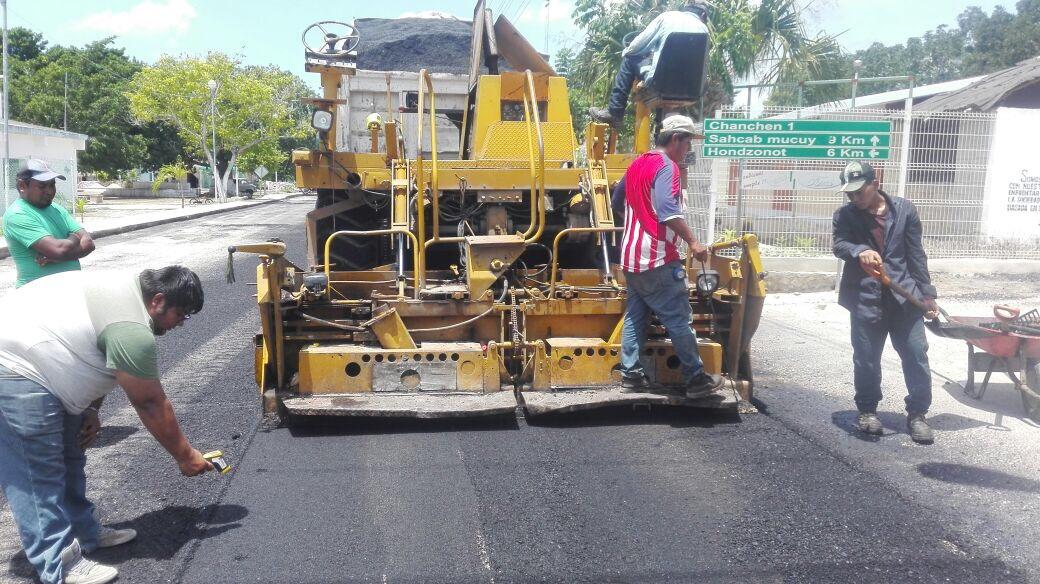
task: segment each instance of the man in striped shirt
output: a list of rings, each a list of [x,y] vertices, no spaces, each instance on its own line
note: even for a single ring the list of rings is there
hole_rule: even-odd
[[[657,139],[657,149],[644,153],[634,160],[612,193],[614,209],[624,208],[625,226],[620,253],[627,286],[627,304],[622,333],[621,373],[624,391],[640,392],[649,390],[650,384],[640,360],[647,337],[647,327],[651,311],[665,327],[681,365],[685,381],[685,393],[688,398],[699,398],[709,395],[723,385],[720,377],[706,373],[699,355],[696,336],[690,325],[692,313],[689,299],[686,275],[677,245],[680,239],[687,244],[689,252],[702,261],[707,258],[708,249],[697,240],[684,217],[684,203],[678,163],[685,160],[697,131],[691,119],[681,115],[671,115],[665,119]]]

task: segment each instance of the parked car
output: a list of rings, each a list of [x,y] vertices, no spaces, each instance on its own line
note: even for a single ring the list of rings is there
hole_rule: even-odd
[[[247,199],[251,199],[258,188],[256,184],[248,181],[239,181],[238,191],[241,196]]]

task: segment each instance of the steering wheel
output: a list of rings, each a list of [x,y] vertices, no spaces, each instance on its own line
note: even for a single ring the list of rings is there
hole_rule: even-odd
[[[301,39],[306,50],[313,53],[336,57],[337,56],[345,56],[356,48],[360,41],[360,35],[353,25],[337,21],[321,21],[308,26],[303,33]],[[313,43],[308,40],[309,33]],[[310,34],[313,30],[315,34]]]

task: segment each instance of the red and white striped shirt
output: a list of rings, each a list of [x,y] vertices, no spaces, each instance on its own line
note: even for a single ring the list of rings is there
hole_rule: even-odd
[[[680,258],[677,245],[681,238],[664,223],[676,217],[684,217],[685,204],[681,187],[679,169],[676,163],[659,150],[652,150],[641,155],[632,162],[621,181],[624,190],[625,208],[625,226],[621,249],[621,267],[626,272],[646,272]]]

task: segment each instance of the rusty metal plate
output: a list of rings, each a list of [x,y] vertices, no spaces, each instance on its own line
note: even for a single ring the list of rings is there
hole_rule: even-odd
[[[620,388],[559,391],[524,391],[522,395],[526,413],[533,416],[557,413],[566,413],[622,405],[661,405],[725,411],[734,413],[738,412],[738,401],[736,393],[727,386],[717,394],[709,397],[692,400],[680,396],[654,393],[623,393]]]
[[[453,362],[427,362],[399,361],[392,363],[388,362],[378,363],[373,366],[372,381],[372,392],[413,391],[455,391],[457,387],[457,364]]]

